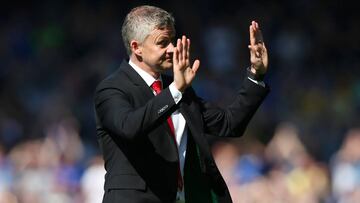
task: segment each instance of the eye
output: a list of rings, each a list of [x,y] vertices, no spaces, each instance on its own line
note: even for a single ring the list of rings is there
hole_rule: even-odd
[[[160,40],[156,43],[162,47],[164,47],[168,46],[168,45],[170,42],[171,41],[167,39],[164,39]]]

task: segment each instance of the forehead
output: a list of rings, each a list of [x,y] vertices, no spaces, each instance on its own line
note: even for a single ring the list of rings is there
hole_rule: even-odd
[[[154,38],[165,37],[174,38],[175,36],[175,30],[173,28],[169,27],[164,27],[166,28],[160,28],[154,29],[154,30],[150,32],[149,37]]]

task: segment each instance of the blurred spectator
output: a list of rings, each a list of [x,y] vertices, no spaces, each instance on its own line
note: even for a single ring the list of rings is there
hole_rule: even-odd
[[[284,181],[287,192],[290,196],[291,202],[318,202],[323,201],[327,198],[329,191],[329,178],[328,172],[324,164],[315,161],[307,151],[300,140],[299,137],[297,128],[293,125],[289,123],[283,123],[277,127],[273,138],[267,147],[266,154],[267,159],[275,170],[283,174]]]
[[[105,172],[103,160],[101,156],[96,156],[90,161],[90,165],[88,166],[81,179],[81,186],[84,197],[84,203],[97,203],[101,202],[103,197],[104,191],[104,179],[106,171]]]
[[[347,203],[358,202],[360,199],[360,136],[360,128],[353,128],[355,129],[350,129],[345,138],[341,147],[338,152],[334,156],[332,162],[331,168],[333,181],[332,186],[334,196],[337,201],[341,203]]]
[[[19,202],[18,201],[16,197],[11,191],[10,189],[14,181],[13,170],[13,169],[10,163],[3,147],[0,142],[0,202],[15,203]]]

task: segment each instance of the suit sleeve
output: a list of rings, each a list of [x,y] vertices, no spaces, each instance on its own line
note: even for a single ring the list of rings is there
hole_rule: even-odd
[[[226,108],[222,109],[200,99],[199,98],[201,111],[204,121],[205,129],[205,133],[210,134],[217,136],[231,137],[235,137],[242,136],[249,122],[264,99],[269,91],[268,86],[263,87],[254,83],[247,79],[245,79],[234,101]]]
[[[138,108],[134,108],[129,95],[124,90],[108,85],[100,85],[95,92],[95,107],[98,120],[103,128],[111,133],[126,139],[133,139],[159,125],[171,114],[170,110],[175,104],[174,100],[168,88],[164,89],[161,93],[149,100],[145,105]]]

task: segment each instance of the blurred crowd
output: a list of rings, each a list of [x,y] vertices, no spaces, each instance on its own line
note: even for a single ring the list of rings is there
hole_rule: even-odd
[[[330,162],[327,164],[314,159],[299,139],[298,129],[292,123],[281,123],[277,128],[273,137],[269,143],[265,145],[251,138],[235,142],[217,142],[213,148],[216,160],[230,190],[234,202],[241,203],[269,202],[288,203],[355,203],[360,201],[360,151],[359,147],[360,141],[360,129],[352,129],[347,133],[344,141],[338,151],[332,155]]]
[[[252,19],[259,21],[270,56],[271,68],[265,79],[272,91],[251,122],[243,138],[219,140],[213,137],[210,141],[217,163],[229,186],[234,202],[308,202],[345,203],[360,202],[360,116],[360,64],[359,29],[360,15],[355,6],[344,1],[309,0],[289,1],[246,0],[241,2],[225,0],[157,1],[151,4],[168,10],[175,16],[178,35],[185,34],[192,40],[192,57],[201,59],[201,66],[193,85],[199,95],[222,106],[229,104],[234,96],[249,64],[248,41],[248,26]],[[103,191],[104,169],[95,131],[93,93],[98,82],[117,68],[126,55],[120,34],[122,21],[131,7],[150,2],[135,0],[131,1],[38,1],[20,2],[14,1],[0,7],[0,203],[56,203],[101,202]]]

